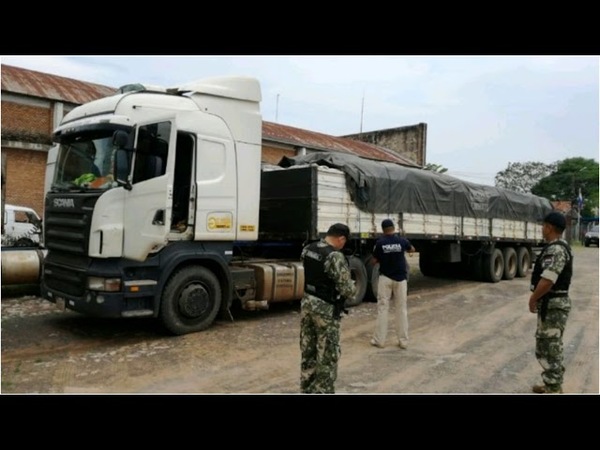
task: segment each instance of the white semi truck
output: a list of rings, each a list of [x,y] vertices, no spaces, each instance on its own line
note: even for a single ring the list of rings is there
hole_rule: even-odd
[[[463,182],[445,175],[334,153],[317,153],[282,160],[278,167],[261,165],[262,121],[260,110],[261,90],[257,80],[246,77],[209,78],[169,89],[127,84],[115,95],[82,105],[69,112],[54,133],[54,141],[59,145],[45,200],[45,249],[41,287],[43,297],[58,305],[88,315],[117,318],[146,317],[159,319],[170,333],[183,334],[207,329],[217,317],[232,318],[231,307],[237,301],[245,309],[267,309],[273,302],[294,301],[302,298],[304,278],[299,255],[303,245],[324,235],[330,224],[347,222],[353,234],[345,249],[359,293],[346,303],[351,307],[374,295],[378,267],[371,264],[371,253],[382,218],[393,218],[420,253],[420,270],[430,277],[454,272],[489,282],[525,276],[531,264],[532,249],[542,242],[540,219],[552,208],[546,199]]]

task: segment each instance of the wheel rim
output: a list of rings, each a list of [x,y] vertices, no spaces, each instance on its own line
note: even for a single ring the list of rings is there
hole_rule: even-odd
[[[210,295],[203,285],[197,284],[187,286],[183,289],[179,298],[178,303],[179,310],[182,315],[188,318],[194,319],[202,316],[205,312],[209,310],[210,304]]]

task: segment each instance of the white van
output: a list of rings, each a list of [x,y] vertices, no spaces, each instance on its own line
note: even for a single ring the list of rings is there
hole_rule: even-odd
[[[7,246],[28,247],[39,246],[42,229],[42,220],[35,210],[28,207],[5,204],[4,225],[4,233],[2,236],[2,246]]]

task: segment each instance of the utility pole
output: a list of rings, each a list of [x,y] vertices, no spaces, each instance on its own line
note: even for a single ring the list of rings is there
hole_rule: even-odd
[[[277,124],[278,120],[278,110],[279,98],[280,94],[278,93],[276,97],[276,108],[275,121]]]
[[[363,89],[363,97],[362,95],[361,111],[360,126],[359,135],[363,134],[362,133],[363,123],[364,103],[365,93]]]
[[[576,240],[580,242],[580,232],[581,212],[583,205],[583,199],[581,191],[581,183],[579,180],[578,191],[576,190],[575,177],[577,175],[588,167],[585,166],[572,173],[572,183],[574,195],[576,196],[577,210],[576,208],[577,213],[576,232]]]

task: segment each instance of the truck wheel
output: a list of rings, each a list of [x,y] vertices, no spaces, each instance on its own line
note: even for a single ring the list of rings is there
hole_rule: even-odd
[[[373,266],[372,261],[373,257],[371,253],[365,257],[362,258],[363,264],[366,270],[368,283],[367,284],[367,289],[363,301],[368,301],[375,302],[377,299],[377,286],[373,284],[373,278],[376,271],[378,274],[378,264]]]
[[[515,277],[517,270],[517,255],[516,250],[512,247],[504,247],[503,252],[504,264],[503,279],[507,280],[511,280]]]
[[[371,289],[374,300],[375,301],[377,301],[378,286],[379,274],[379,267],[380,267],[379,263],[375,263],[377,264],[373,265],[370,281]]]
[[[419,256],[419,268],[421,272],[424,276],[431,277],[439,277],[444,275],[443,266],[442,264],[433,260],[433,253],[426,253],[422,252]]]
[[[483,264],[482,272],[484,281],[492,282],[494,283],[499,282],[502,278],[504,270],[504,259],[502,251],[498,248],[494,248],[490,253],[484,253],[482,260]]]
[[[522,246],[517,248],[516,253],[517,251],[517,269],[516,276],[521,278],[526,276],[531,266],[531,255],[527,247]]]
[[[367,272],[365,266],[361,260],[354,256],[349,256],[348,260],[352,278],[355,282],[357,291],[355,297],[351,299],[346,299],[345,306],[348,307],[356,306],[361,304],[366,293],[368,283]]]
[[[173,274],[166,285],[162,296],[160,312],[160,317],[167,330],[176,335],[181,335],[204,330],[210,326],[218,313],[221,302],[221,288],[217,277],[207,268],[200,266],[188,266]]]

